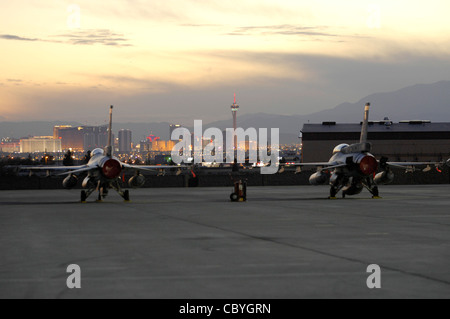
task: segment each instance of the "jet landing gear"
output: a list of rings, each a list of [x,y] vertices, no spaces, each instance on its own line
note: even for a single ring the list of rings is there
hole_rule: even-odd
[[[339,191],[343,188],[345,180],[343,180],[343,177],[336,174],[332,176],[330,180],[330,197],[329,195],[328,199],[336,199],[336,196]]]
[[[81,203],[86,203],[87,198],[96,190],[94,189],[90,189],[86,191],[84,190],[81,191]]]
[[[111,188],[115,190],[124,200],[125,202],[129,202],[130,201],[130,197],[129,190],[122,190],[118,182],[119,181],[116,181],[109,184],[100,185],[100,184],[95,188],[91,188],[86,191],[84,190],[81,191],[81,203],[86,203],[87,198],[96,190],[98,190],[98,197],[96,201],[98,202],[102,202],[104,198],[108,195],[108,189]]]
[[[383,198],[379,196],[379,194],[378,187],[376,186],[374,186],[371,191],[369,188],[369,190],[372,194],[372,198],[375,199],[379,199]]]
[[[331,188],[330,189],[330,194],[329,199],[335,199],[338,192],[342,190],[342,198],[344,198],[348,195],[356,195],[360,193],[365,187],[372,195],[372,199],[380,199],[379,195],[378,186],[376,185],[371,177],[360,179],[356,179],[352,177],[348,179],[343,179],[337,178],[330,183]]]
[[[91,188],[86,191],[84,190],[81,191],[81,203],[86,203],[87,198],[96,190],[95,188]],[[100,190],[99,188],[98,196],[96,202],[102,202],[105,197],[106,197],[108,193],[107,190],[103,190],[103,188],[101,188]]]
[[[367,180],[363,184],[368,190],[372,195],[372,198],[375,199],[381,199],[380,195],[379,197],[379,192],[378,187],[371,178],[367,178]]]
[[[330,191],[330,197],[329,195],[328,199],[336,199],[336,196],[339,190],[337,190],[339,189],[333,186],[331,186]]]
[[[130,201],[129,190],[127,190],[123,191],[120,186],[118,180],[114,182],[109,185],[123,198],[125,202],[129,202]]]
[[[87,196],[86,191],[82,190],[84,191],[81,191],[81,203],[86,203]]]

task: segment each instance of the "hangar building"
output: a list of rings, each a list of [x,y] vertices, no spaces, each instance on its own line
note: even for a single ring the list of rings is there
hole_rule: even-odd
[[[378,158],[382,156],[386,157],[391,161],[439,161],[448,159],[450,156],[450,123],[432,123],[429,121],[401,121],[398,124],[386,119],[382,121],[370,121],[368,131],[368,141],[372,143],[372,154]],[[359,142],[362,123],[358,124],[338,124],[335,122],[324,122],[321,124],[304,124],[301,134],[302,140],[302,162],[319,162],[328,161],[332,154],[332,151],[335,146],[342,143],[346,143],[350,144]]]

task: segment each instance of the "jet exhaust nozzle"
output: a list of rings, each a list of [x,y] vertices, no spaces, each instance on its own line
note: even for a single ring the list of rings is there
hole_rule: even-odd
[[[122,167],[120,163],[117,159],[113,158],[105,158],[100,164],[103,176],[109,179],[115,179],[119,177],[121,173],[122,169]]]
[[[378,167],[378,163],[376,159],[372,156],[368,155],[363,155],[355,161],[359,165],[359,169],[360,171],[363,175],[368,176],[373,174],[377,171]]]

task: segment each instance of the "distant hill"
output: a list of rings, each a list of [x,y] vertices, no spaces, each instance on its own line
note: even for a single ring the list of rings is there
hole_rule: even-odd
[[[442,81],[432,84],[419,84],[407,87],[394,92],[376,93],[365,97],[354,103],[342,103],[333,108],[305,115],[294,115],[290,116],[262,113],[238,115],[238,127],[247,128],[251,127],[260,128],[280,128],[280,143],[292,143],[299,142],[298,135],[304,123],[320,123],[324,121],[335,121],[339,123],[353,123],[362,121],[364,104],[369,101],[371,105],[370,120],[380,120],[387,117],[396,122],[403,120],[430,120],[434,122],[450,122],[450,81]],[[0,122],[0,137],[13,137],[18,138],[30,135],[53,135],[53,126],[67,124],[77,126],[81,123],[57,121],[59,122],[25,122],[21,123],[7,122]],[[133,133],[133,142],[137,143],[144,138],[151,132],[165,140],[169,139],[169,122],[159,123],[114,123],[114,130],[116,134],[119,129],[130,129]],[[224,129],[232,125],[231,113],[228,120],[209,123],[204,123],[204,128],[213,127]]]
[[[387,117],[396,122],[403,120],[430,120],[434,122],[450,122],[450,81],[443,81],[432,84],[420,84],[404,88],[397,91],[384,93],[376,93],[365,97],[355,103],[343,103],[331,109],[320,111],[305,115],[295,115],[289,116],[261,113],[238,116],[238,127],[249,128],[247,127],[263,128],[280,127],[280,139],[282,143],[287,143],[298,142],[298,135],[304,123],[321,123],[325,121],[334,121],[340,123],[353,123],[362,121],[364,106],[367,101],[371,103],[370,120],[381,120]],[[228,120],[211,123],[205,126],[224,128],[231,126],[232,120]]]
[[[312,122],[332,121],[343,122],[351,122],[360,121],[362,117],[363,107],[366,102],[371,102],[370,118],[374,120],[379,120],[388,117],[393,121],[410,120],[430,120],[434,122],[441,122],[450,121],[450,81],[442,81],[432,84],[419,84],[401,89],[397,91],[384,93],[376,93],[363,98],[355,103],[343,103],[331,109],[318,112],[301,117]]]

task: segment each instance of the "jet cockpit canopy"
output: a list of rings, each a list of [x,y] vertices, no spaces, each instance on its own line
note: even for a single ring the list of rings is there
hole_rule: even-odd
[[[100,156],[104,156],[104,150],[100,148],[98,148],[94,149],[91,153],[91,155],[92,157],[102,155]]]
[[[349,144],[339,144],[339,145],[335,147],[333,151],[333,155],[342,151],[342,149],[349,146]]]

